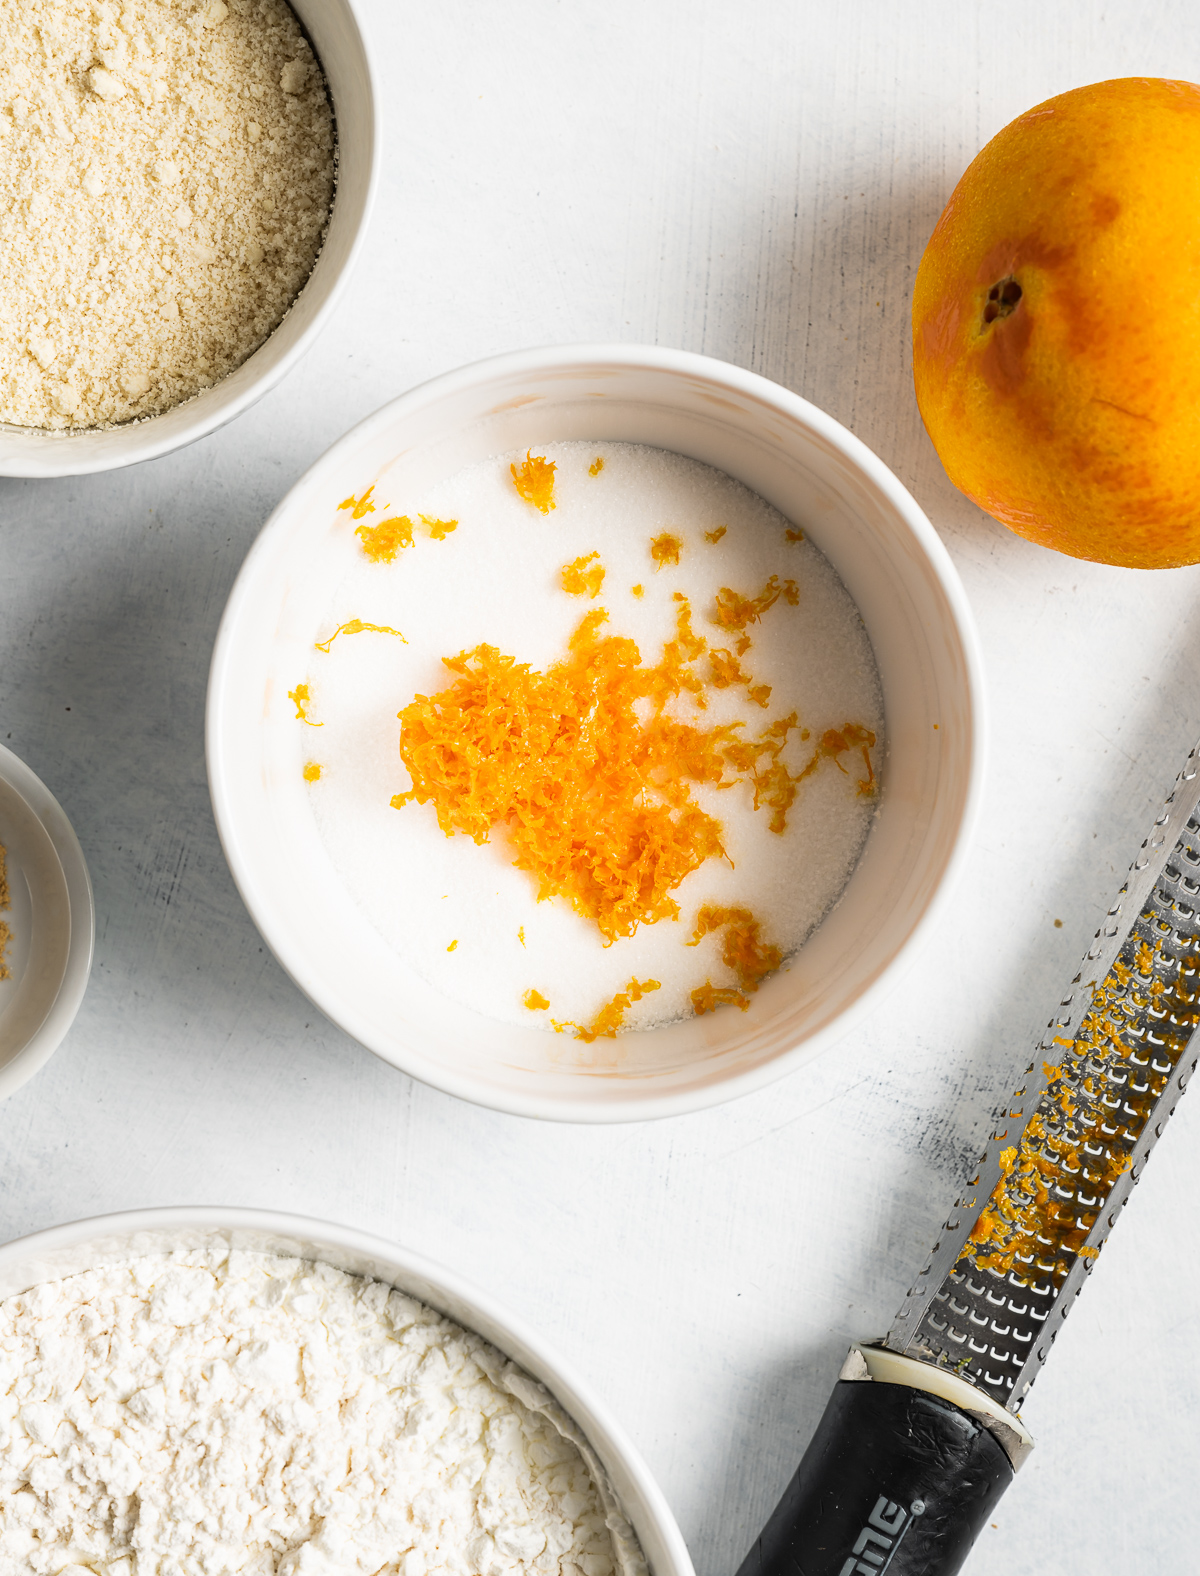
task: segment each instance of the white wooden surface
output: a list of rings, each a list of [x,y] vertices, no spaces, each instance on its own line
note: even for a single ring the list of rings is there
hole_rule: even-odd
[[[247,417],[192,449],[132,472],[62,483],[0,481],[0,736],[41,774],[72,816],[95,878],[100,934],[93,983],[74,1032],[46,1070],[0,1111],[0,1237],[100,1211],[170,1202],[254,1203],[324,1215],[388,1234],[469,1274],[537,1323],[600,1388],[651,1461],[705,1576],[731,1573],[799,1458],[849,1340],[884,1330],[1003,1098],[1200,726],[1200,570],[1141,575],[1072,562],[1019,542],[952,491],[922,431],[909,384],[908,293],[924,242],[959,173],[988,135],[1042,97],[1089,80],[1134,73],[1200,78],[1200,44],[1186,0],[1035,3],[721,0],[446,0],[433,7],[360,0],[378,50],[388,114],[386,175],[366,258],[335,323],[301,369]],[[954,915],[890,1004],[818,1064],[756,1098],[672,1123],[598,1131],[536,1125],[471,1108],[407,1082],[322,1020],[264,951],[229,879],[213,829],[204,777],[202,710],[210,646],[228,588],[265,514],[311,459],[361,415],[424,377],[506,347],[581,339],[658,341],[721,356],[780,380],[831,412],[883,455],[931,515],[961,570],[981,626],[992,702],[990,777],[984,817]],[[971,1576],[1194,1571],[1198,1319],[1200,1097],[1183,1104],[1024,1412],[1040,1444],[971,1557]]]

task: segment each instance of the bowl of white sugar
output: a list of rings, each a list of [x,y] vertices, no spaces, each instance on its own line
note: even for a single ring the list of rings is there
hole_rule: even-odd
[[[319,461],[269,520],[234,586],[214,652],[207,717],[209,776],[218,827],[236,881],[262,933],[292,977],[333,1020],[390,1063],[449,1092],[520,1115],[604,1122],[680,1113],[762,1086],[814,1057],[880,1001],[938,917],[962,857],[981,784],[981,687],[973,626],[960,583],[931,525],[886,467],[834,421],[778,385],[717,361],[654,347],[555,348],[506,356],[435,379],[368,418]]]
[[[6,1360],[6,1390],[0,1401],[0,1563],[7,1569],[126,1572],[148,1568],[297,1576],[316,1571],[376,1573],[473,1572],[483,1576],[692,1576],[692,1566],[670,1511],[637,1453],[599,1402],[532,1331],[448,1271],[380,1239],[301,1217],[238,1209],[161,1209],[110,1216],[47,1230],[0,1247],[0,1336]]]
[[[371,60],[350,0],[131,0],[119,6],[27,0],[5,11],[0,103],[5,109],[6,212],[0,219],[0,476],[55,476],[107,470],[159,456],[208,434],[248,408],[296,365],[331,314],[362,243],[377,176],[378,128]]]

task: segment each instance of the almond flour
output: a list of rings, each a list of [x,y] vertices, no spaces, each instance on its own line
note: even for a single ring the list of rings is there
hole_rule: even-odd
[[[276,328],[313,267],[328,220],[334,181],[334,122],[321,71],[291,9],[277,0],[0,0],[0,420],[53,430],[104,425],[160,413],[212,384],[242,363]]]

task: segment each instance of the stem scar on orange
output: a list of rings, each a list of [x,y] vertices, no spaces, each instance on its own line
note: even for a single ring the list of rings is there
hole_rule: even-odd
[[[918,271],[913,299],[914,379],[922,418],[951,481],[986,511],[1027,539],[1080,558],[1145,569],[1200,562],[1200,87],[1181,81],[1129,77],[1060,94],[1016,119],[987,144],[962,177],[934,230]]]

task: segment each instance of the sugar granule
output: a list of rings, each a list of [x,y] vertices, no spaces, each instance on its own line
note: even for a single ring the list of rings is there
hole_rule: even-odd
[[[0,199],[0,420],[51,430],[105,425],[157,414],[200,392],[236,368],[274,331],[311,272],[328,221],[334,183],[334,129],[323,76],[295,16],[282,0],[127,0],[120,6],[73,0],[22,0],[0,6],[0,144],[6,177]]]

